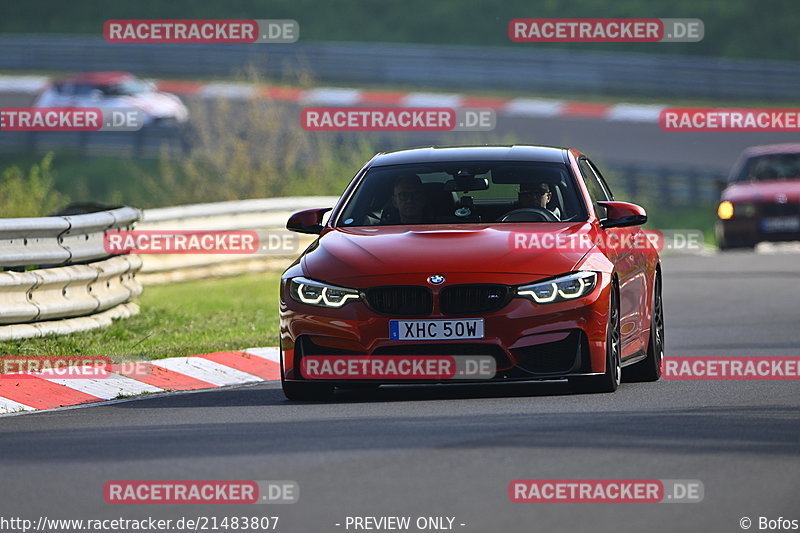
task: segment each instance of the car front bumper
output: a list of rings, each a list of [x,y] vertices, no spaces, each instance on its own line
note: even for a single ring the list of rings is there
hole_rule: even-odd
[[[597,285],[589,295],[574,301],[550,304],[537,304],[525,298],[514,297],[501,309],[488,314],[459,316],[434,314],[422,317],[390,316],[375,312],[363,302],[352,302],[339,309],[319,308],[295,302],[288,293],[288,282],[282,286],[280,314],[281,328],[281,359],[284,379],[291,381],[306,381],[301,371],[301,359],[306,356],[373,357],[398,356],[492,356],[498,369],[492,381],[559,379],[573,376],[602,374],[605,370],[610,275],[599,273]],[[481,317],[484,321],[484,337],[480,339],[398,341],[390,338],[390,319],[418,320],[455,319]],[[383,383],[441,382],[437,380],[396,380],[382,379],[368,381]],[[350,383],[354,381],[336,379],[329,382]]]

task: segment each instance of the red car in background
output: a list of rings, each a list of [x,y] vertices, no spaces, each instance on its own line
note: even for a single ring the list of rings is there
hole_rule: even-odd
[[[533,146],[485,146],[479,147],[425,148],[378,154],[355,176],[327,220],[322,217],[330,208],[306,210],[293,215],[286,226],[291,230],[320,235],[283,274],[280,288],[281,374],[284,393],[290,400],[320,400],[330,397],[335,388],[405,382],[388,380],[315,379],[303,373],[303,359],[314,356],[377,358],[388,356],[491,355],[497,366],[492,382],[566,379],[579,391],[612,392],[619,386],[625,369],[625,380],[650,381],[660,378],[664,341],[660,256],[638,226],[646,222],[646,211],[637,205],[616,201],[594,163],[574,149]]]
[[[800,240],[800,144],[779,144],[751,147],[745,150],[731,171],[727,185],[722,192],[717,214],[716,232],[719,249],[751,248],[761,241],[791,241]]]

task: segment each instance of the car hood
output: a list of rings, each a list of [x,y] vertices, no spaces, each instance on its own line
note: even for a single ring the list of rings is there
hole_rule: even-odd
[[[726,188],[721,199],[733,202],[773,202],[786,201],[794,203],[800,202],[800,179],[794,180],[766,181],[737,183]]]
[[[587,222],[576,223],[508,224],[499,225],[409,226],[393,226],[328,229],[306,252],[302,260],[303,272],[310,278],[348,286],[361,287],[391,283],[403,284],[435,274],[443,274],[452,282],[487,282],[493,278],[492,274],[503,274],[504,283],[515,284],[571,271],[588,250],[559,249],[515,246],[517,234],[544,236],[563,235],[594,232],[593,226]]]

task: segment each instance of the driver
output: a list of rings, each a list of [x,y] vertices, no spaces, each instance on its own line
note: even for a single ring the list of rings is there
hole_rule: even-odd
[[[518,195],[518,203],[517,208],[542,208],[547,209],[547,204],[552,200],[552,193],[549,184],[545,183],[521,183]],[[560,221],[560,209],[557,207],[551,211]]]
[[[384,223],[416,224],[430,222],[431,214],[431,208],[420,178],[414,174],[406,174],[400,176],[394,184],[392,198],[392,206],[394,210],[385,217]]]

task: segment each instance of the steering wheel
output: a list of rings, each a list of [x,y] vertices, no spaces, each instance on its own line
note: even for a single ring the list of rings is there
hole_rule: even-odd
[[[527,208],[523,208],[515,209],[505,214],[498,222],[559,222],[559,220],[552,212],[545,208],[535,207],[529,207]]]

